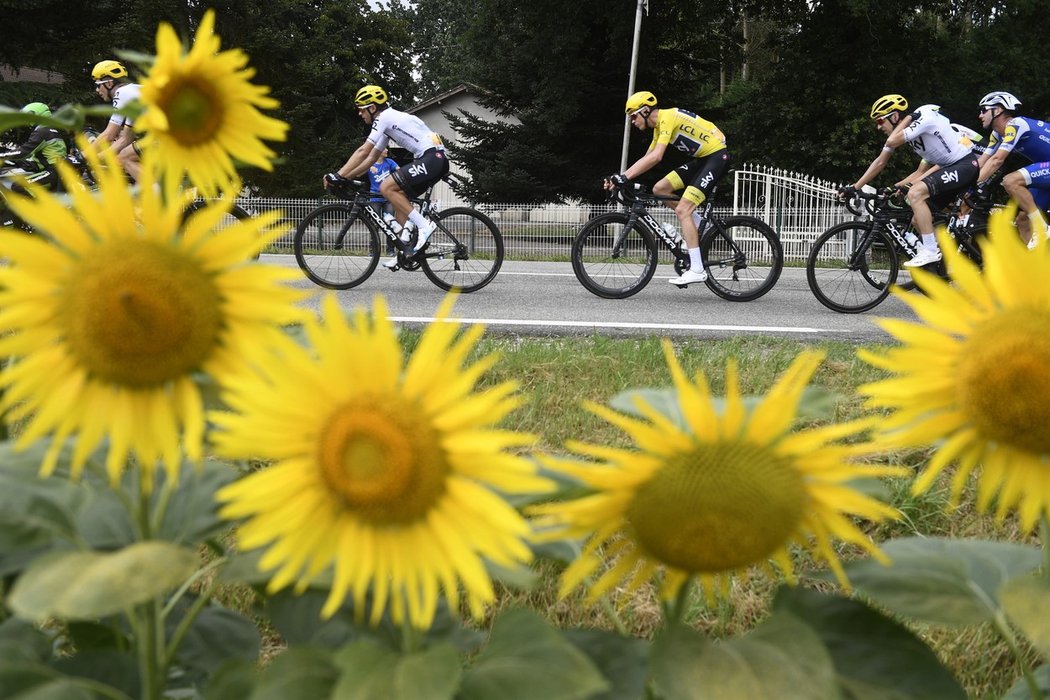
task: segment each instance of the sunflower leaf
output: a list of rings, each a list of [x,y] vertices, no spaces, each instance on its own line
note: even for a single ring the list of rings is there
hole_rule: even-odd
[[[653,683],[659,697],[667,699],[700,700],[751,700],[755,698],[804,698],[808,700],[837,700],[841,697],[831,658],[817,634],[801,620],[789,613],[775,612],[772,616],[748,634],[715,644],[682,624],[670,626],[654,643],[650,660]]]
[[[286,700],[290,698],[329,698],[338,679],[339,671],[333,662],[331,651],[313,647],[292,647],[278,655],[260,674],[254,691],[249,700]]]
[[[893,561],[889,567],[872,560],[853,562],[847,566],[847,575],[856,590],[894,612],[915,620],[950,625],[972,625],[990,620],[1000,611],[999,592],[1004,583],[1015,577],[1031,572],[1041,565],[1041,553],[1037,548],[1025,545],[986,541],[912,537],[888,541],[881,549]]]
[[[609,689],[609,684],[588,657],[552,628],[535,612],[523,609],[512,609],[499,616],[494,623],[488,644],[478,655],[473,665],[465,671],[458,700],[488,700],[492,698],[503,700],[582,700]]]
[[[799,588],[781,587],[774,600],[774,610],[790,612],[806,622],[821,638],[832,659],[841,686],[849,690],[849,697],[855,700],[875,700],[890,697],[900,700],[936,698],[943,700],[966,700],[966,692],[940,663],[931,649],[905,627],[858,601]]]
[[[1030,689],[1026,678],[1022,675],[1000,700],[1031,700],[1033,696]],[[1034,670],[1032,674],[1041,695],[1039,697],[1045,698],[1050,697],[1050,665],[1042,665]]]
[[[602,630],[582,629],[566,630],[565,636],[572,644],[585,653],[595,663],[611,685],[608,691],[592,697],[588,700],[616,700],[622,698],[645,698],[645,687],[648,675],[648,663],[649,645],[643,640],[626,637]]]
[[[116,613],[170,590],[186,579],[197,568],[197,554],[191,550],[160,541],[149,541],[138,543],[112,553],[85,551],[55,553],[37,559],[17,581],[7,602],[14,612],[24,619],[37,620],[53,617],[65,620],[92,619]]]
[[[1050,659],[1050,582],[1041,577],[1024,576],[1008,581],[999,592],[1004,609],[1011,620],[1022,632],[1035,649],[1046,659]]]
[[[455,695],[462,672],[458,652],[449,645],[439,644],[420,652],[401,654],[367,641],[359,641],[351,644],[335,653],[335,664],[342,672],[331,696],[332,700],[451,700]]]

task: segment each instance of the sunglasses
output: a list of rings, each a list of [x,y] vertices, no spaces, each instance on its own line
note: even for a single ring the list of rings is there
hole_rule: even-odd
[[[983,114],[987,112],[991,111],[992,107],[982,107],[979,112],[979,114]]]

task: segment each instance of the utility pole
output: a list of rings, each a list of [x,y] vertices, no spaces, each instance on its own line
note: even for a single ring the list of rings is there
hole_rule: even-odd
[[[628,97],[635,92],[635,79],[637,66],[643,10],[648,12],[648,0],[637,0],[637,5],[629,79],[627,95]],[[619,172],[623,172],[627,167],[628,150],[631,125],[629,120],[625,115],[625,123],[620,167]]]

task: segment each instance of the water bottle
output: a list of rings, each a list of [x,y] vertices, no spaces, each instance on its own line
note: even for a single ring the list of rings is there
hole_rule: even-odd
[[[672,239],[678,239],[678,232],[675,226],[669,223],[665,222],[661,224],[663,229]]]
[[[402,242],[407,243],[411,241],[412,237],[413,231],[415,227],[411,222],[406,222],[406,224],[400,231],[400,238]]]
[[[384,212],[383,217],[388,227],[392,230],[395,235],[402,232],[402,227],[392,213],[388,212]]]

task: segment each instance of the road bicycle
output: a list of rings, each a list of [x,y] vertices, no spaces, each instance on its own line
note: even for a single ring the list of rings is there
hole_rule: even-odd
[[[333,194],[348,201],[322,204],[301,220],[294,234],[293,248],[296,261],[308,278],[322,287],[344,290],[360,285],[375,271],[386,241],[396,254],[398,265],[391,270],[421,270],[440,289],[473,292],[485,287],[495,278],[504,260],[504,245],[501,233],[489,217],[470,207],[452,207],[441,210],[432,198],[432,188],[413,201],[426,219],[436,224],[437,228],[419,252],[413,253],[418,234],[409,223],[411,237],[403,241],[369,200],[373,197],[363,181],[347,181],[334,186]]]
[[[574,273],[584,287],[597,296],[614,299],[627,298],[641,291],[651,280],[656,270],[660,244],[671,252],[675,273],[680,274],[691,266],[689,256],[680,235],[666,232],[647,208],[676,198],[659,196],[648,192],[636,183],[613,189],[611,198],[625,206],[626,210],[596,215],[581,228],[572,245],[571,260]],[[752,301],[769,292],[779,279],[783,266],[783,248],[775,230],[758,218],[742,215],[722,217],[713,213],[713,193],[698,210],[702,219],[700,245],[708,276],[705,284],[717,295],[730,301]]]
[[[896,188],[883,188],[873,193],[857,192],[853,198],[844,203],[850,212],[865,219],[844,222],[830,228],[814,240],[807,261],[807,281],[814,296],[826,307],[840,313],[860,313],[874,308],[888,296],[891,286],[898,282],[902,259],[909,259],[917,253],[920,240],[911,227],[912,211],[903,201]],[[960,199],[949,215],[939,214],[934,217],[938,224],[945,225],[961,252],[979,265],[981,261],[980,241],[986,231],[987,218],[992,206],[987,200],[971,201]],[[942,261],[923,268],[943,277],[948,276]],[[958,216],[958,206],[965,202],[972,209],[965,221]],[[898,285],[907,290],[916,289],[910,278]]]

